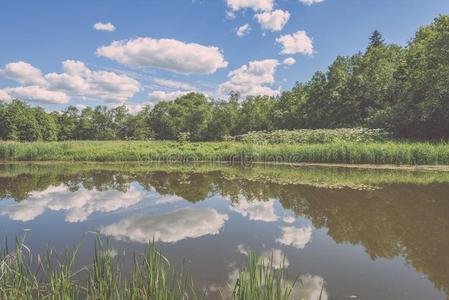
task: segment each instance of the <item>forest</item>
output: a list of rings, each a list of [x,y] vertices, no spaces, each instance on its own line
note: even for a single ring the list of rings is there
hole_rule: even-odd
[[[420,28],[405,47],[386,43],[380,32],[374,31],[365,50],[350,56],[338,56],[325,72],[317,71],[307,83],[297,82],[293,88],[276,97],[262,96],[251,96],[241,100],[239,94],[233,92],[227,100],[209,98],[202,94],[192,93],[182,96],[171,102],[162,102],[146,107],[136,115],[131,114],[124,105],[112,108],[105,106],[87,107],[81,111],[72,105],[60,112],[47,112],[41,107],[33,107],[18,99],[9,103],[0,102],[0,140],[27,141],[106,140],[175,140],[206,141],[219,140],[253,131],[269,131],[281,129],[325,129],[361,127],[382,129],[399,139],[422,140],[444,140],[449,138],[449,16],[439,16],[431,24]]]

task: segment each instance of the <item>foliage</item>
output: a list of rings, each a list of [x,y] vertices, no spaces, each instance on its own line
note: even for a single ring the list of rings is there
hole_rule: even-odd
[[[263,96],[250,96],[240,100],[238,93],[232,93],[227,101],[212,99],[198,93],[190,93],[170,102],[160,102],[152,106],[147,106],[136,115],[131,115],[124,105],[110,109],[104,106],[88,107],[80,111],[72,105],[60,113],[54,112],[49,114],[38,108],[34,109],[17,100],[0,106],[0,139],[5,140],[24,141],[57,140],[146,140],[155,138],[161,140],[176,140],[181,132],[190,132],[190,141],[222,140],[227,136],[241,135],[253,131],[268,131],[284,129],[326,129],[362,127],[379,128],[393,133],[395,137],[419,140],[449,139],[449,16],[439,16],[430,25],[421,27],[406,47],[386,43],[378,30],[374,31],[365,50],[351,56],[338,56],[326,71],[317,71],[308,82],[297,83],[290,91],[286,91],[275,97]]]
[[[251,132],[235,137],[235,140],[242,141],[246,143],[263,144],[303,144],[307,143],[311,144],[320,143],[347,142],[380,142],[388,140],[389,136],[387,132],[379,129],[353,128],[343,128],[341,129],[318,129],[312,130],[308,129],[292,130],[279,130],[268,132],[263,131]]]

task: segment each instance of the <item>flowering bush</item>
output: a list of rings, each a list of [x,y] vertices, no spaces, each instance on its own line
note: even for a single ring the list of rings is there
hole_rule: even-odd
[[[279,144],[283,143],[290,144],[306,144],[327,143],[343,141],[346,142],[376,142],[390,140],[390,134],[380,129],[354,128],[342,128],[340,129],[310,129],[288,130],[278,130],[270,132],[263,131],[251,132],[238,136],[233,137],[234,140],[255,144]]]

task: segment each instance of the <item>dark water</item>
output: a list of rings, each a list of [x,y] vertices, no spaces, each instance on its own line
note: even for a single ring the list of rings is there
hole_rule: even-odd
[[[189,272],[208,298],[215,298],[219,289],[226,293],[228,285],[233,283],[249,252],[255,252],[267,258],[273,256],[275,266],[280,265],[284,257],[289,274],[300,275],[303,285],[296,295],[305,299],[317,299],[324,286],[323,299],[446,299],[449,294],[449,183],[444,182],[445,174],[424,174],[368,172],[312,168],[292,169],[244,169],[229,167],[224,168],[146,167],[70,165],[0,165],[0,237],[9,239],[22,235],[28,228],[27,245],[35,252],[43,252],[47,244],[56,249],[64,249],[85,238],[80,253],[80,263],[88,263],[92,256],[92,240],[86,232],[97,231],[103,236],[110,236],[113,248],[119,253],[143,250],[146,243],[154,238],[167,256],[175,262],[186,261]]]

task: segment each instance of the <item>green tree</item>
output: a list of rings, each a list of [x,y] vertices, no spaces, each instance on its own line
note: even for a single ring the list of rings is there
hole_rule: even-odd
[[[40,107],[33,108],[33,113],[38,125],[39,135],[44,141],[56,141],[58,136],[58,130],[57,117],[52,114],[47,113],[44,109]]]
[[[430,26],[425,26],[418,30],[415,37],[410,43],[405,55],[405,64],[398,70],[396,78],[398,82],[395,93],[398,100],[395,110],[394,128],[397,135],[406,137],[433,138],[449,138],[449,16],[439,16]]]

